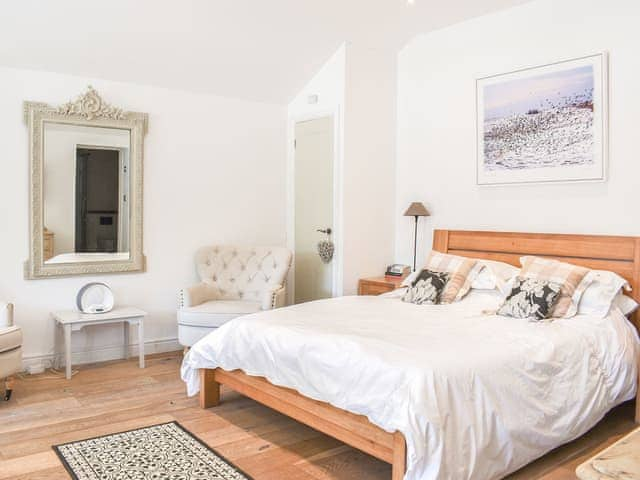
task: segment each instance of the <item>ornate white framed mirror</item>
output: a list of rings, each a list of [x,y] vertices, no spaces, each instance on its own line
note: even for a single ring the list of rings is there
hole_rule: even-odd
[[[30,187],[30,258],[25,264],[25,278],[32,279],[74,275],[145,271],[145,259],[143,252],[143,150],[148,120],[147,114],[122,110],[106,103],[90,85],[86,92],[73,101],[57,107],[38,102],[24,102],[24,114],[29,134]]]

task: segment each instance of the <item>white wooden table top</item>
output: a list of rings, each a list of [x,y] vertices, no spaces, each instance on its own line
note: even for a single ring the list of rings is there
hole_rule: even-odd
[[[639,427],[606,449],[596,455],[582,464],[577,468],[576,473],[581,480],[640,480],[640,427]]]
[[[147,315],[146,311],[133,307],[118,307],[106,313],[89,314],[80,312],[76,310],[58,311],[52,313],[53,317],[61,324],[86,323],[97,321],[114,320],[138,317],[143,317]]]

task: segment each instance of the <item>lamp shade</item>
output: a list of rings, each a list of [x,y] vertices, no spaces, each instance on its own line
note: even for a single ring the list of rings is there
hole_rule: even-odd
[[[424,205],[420,202],[413,202],[404,213],[404,216],[430,216],[429,212]]]

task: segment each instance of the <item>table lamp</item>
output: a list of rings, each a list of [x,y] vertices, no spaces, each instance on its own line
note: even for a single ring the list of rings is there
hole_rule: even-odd
[[[404,214],[404,216],[412,216],[415,218],[414,233],[414,252],[413,271],[417,270],[416,269],[417,240],[417,234],[418,218],[431,215],[424,205],[420,202],[412,202]]]

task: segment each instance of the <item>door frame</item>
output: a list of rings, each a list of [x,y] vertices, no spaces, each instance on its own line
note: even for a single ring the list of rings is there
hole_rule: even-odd
[[[77,172],[77,153],[78,149],[88,149],[118,151],[118,203],[119,207],[118,214],[118,244],[117,253],[121,252],[121,215],[123,203],[122,198],[123,193],[122,188],[123,186],[121,182],[123,166],[127,165],[127,171],[129,171],[130,163],[129,149],[123,147],[103,145],[92,145],[84,143],[74,143],[73,167],[74,177]],[[75,251],[76,233],[75,219],[76,205],[76,179],[73,183],[72,202],[72,206],[74,214],[73,243]],[[126,221],[128,225],[128,234],[129,238],[127,242],[127,251],[129,250],[130,234],[130,208],[127,208],[127,217]],[[126,186],[130,193],[129,185],[130,176],[128,172]],[[127,205],[129,207],[130,203],[128,198]]]
[[[335,247],[334,256],[332,262],[332,296],[341,296],[343,292],[343,253],[342,178],[343,155],[342,140],[342,124],[340,112],[340,107],[321,109],[313,113],[291,116],[288,121],[287,133],[287,159],[286,172],[287,194],[286,243],[293,255],[293,263],[287,277],[287,304],[293,304],[295,297],[295,154],[295,128],[297,123],[323,118],[330,117],[333,123],[333,214],[332,237]]]

